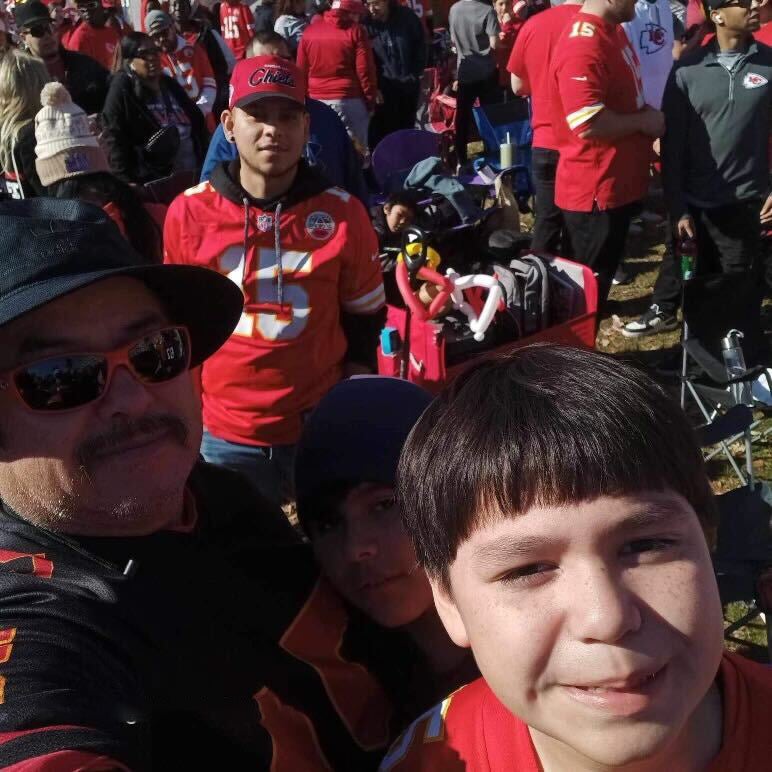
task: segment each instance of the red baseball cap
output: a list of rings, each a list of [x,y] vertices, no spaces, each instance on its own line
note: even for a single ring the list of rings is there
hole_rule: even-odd
[[[305,73],[292,62],[275,56],[259,56],[239,61],[233,71],[230,84],[229,108],[241,107],[263,98],[276,97],[288,99],[305,106],[306,89]]]

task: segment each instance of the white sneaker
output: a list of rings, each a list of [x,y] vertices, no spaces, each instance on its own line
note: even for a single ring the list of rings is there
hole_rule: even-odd
[[[639,337],[676,329],[678,326],[678,319],[673,315],[660,311],[658,304],[652,304],[639,319],[633,321],[626,324],[622,331],[623,336],[628,338]]]

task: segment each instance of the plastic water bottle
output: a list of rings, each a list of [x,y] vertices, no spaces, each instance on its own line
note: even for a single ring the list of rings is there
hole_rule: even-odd
[[[677,258],[680,264],[682,277],[683,281],[690,281],[694,276],[696,267],[697,249],[697,245],[695,239],[684,238],[678,241],[677,250]]]
[[[747,370],[740,340],[744,337],[742,332],[732,328],[722,340],[721,344],[722,354],[727,375],[730,378],[743,375]],[[731,384],[731,393],[737,404],[742,404],[753,407],[752,387],[749,382]]]
[[[502,170],[510,167],[513,165],[514,155],[514,147],[510,140],[510,133],[507,131],[506,138],[506,142],[501,144],[500,145],[500,166]]]

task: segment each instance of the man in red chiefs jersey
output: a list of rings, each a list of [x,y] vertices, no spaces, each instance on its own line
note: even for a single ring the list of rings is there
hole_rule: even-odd
[[[605,299],[623,251],[631,217],[637,205],[647,192],[652,141],[664,133],[664,118],[661,112],[645,104],[638,60],[620,24],[634,17],[635,0],[586,0],[581,10],[563,32],[556,45],[550,69],[551,112],[559,158],[556,179],[555,202],[563,212],[574,256],[598,273],[601,304]]]
[[[223,38],[237,61],[244,58],[246,47],[255,33],[254,18],[250,8],[239,0],[224,0],[220,6],[220,24]]]
[[[178,34],[171,16],[160,10],[154,10],[149,12],[145,20],[145,26],[149,35],[161,50],[161,65],[165,74],[175,79],[186,91],[191,100],[195,102],[206,118],[211,114],[217,90],[213,71],[205,50],[197,43],[189,43],[185,38]]]
[[[66,49],[79,52],[93,58],[107,70],[112,70],[116,55],[122,35],[113,25],[107,25],[108,15],[100,0],[78,0],[77,6],[81,19],[74,29],[62,42]]]
[[[580,0],[570,0],[565,3],[549,9],[530,18],[520,30],[507,65],[511,78],[512,91],[519,96],[531,96],[533,138],[532,157],[532,171],[536,202],[536,217],[534,226],[532,246],[534,250],[556,254],[560,252],[563,217],[554,200],[556,174],[558,158],[557,144],[551,122],[549,95],[549,67],[555,45],[563,30],[579,10]]]
[[[203,457],[243,471],[272,501],[280,500],[290,484],[294,449],[303,416],[332,385],[346,375],[370,371],[385,304],[376,237],[362,203],[311,170],[300,157],[308,135],[309,120],[305,105],[305,77],[293,63],[276,57],[257,57],[238,63],[231,81],[230,107],[221,117],[226,138],[237,145],[239,159],[216,167],[210,179],[174,200],[167,216],[164,236],[167,262],[203,265],[227,275],[245,292],[245,310],[232,338],[202,372],[205,433],[202,449]]]

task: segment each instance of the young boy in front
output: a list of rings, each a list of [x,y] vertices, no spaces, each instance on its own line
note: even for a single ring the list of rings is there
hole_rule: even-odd
[[[708,547],[718,517],[700,452],[684,415],[659,386],[636,369],[596,352],[539,344],[474,366],[452,383],[421,417],[403,449],[398,475],[398,499],[418,556],[429,575],[438,611],[453,641],[471,648],[484,678],[460,689],[419,719],[397,741],[382,764],[382,770],[461,772],[578,772],[608,770],[647,772],[768,770],[772,753],[772,670],[724,651],[722,611]]]

